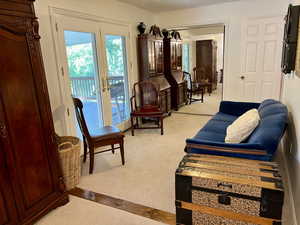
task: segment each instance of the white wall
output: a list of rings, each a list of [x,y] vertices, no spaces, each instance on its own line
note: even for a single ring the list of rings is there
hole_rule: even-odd
[[[175,27],[193,25],[203,25],[208,24],[223,23],[226,25],[225,42],[225,53],[226,59],[224,67],[225,72],[224,81],[225,86],[224,89],[224,98],[228,100],[240,100],[239,96],[236,92],[240,90],[239,80],[236,77],[240,77],[241,63],[241,24],[244,19],[256,17],[281,16],[282,18],[286,11],[287,3],[286,5],[286,0],[254,0],[250,1],[242,1],[219,4],[203,7],[165,12],[160,13],[155,17],[156,23],[163,27]]]
[[[131,37],[131,42],[132,50],[131,48],[133,63],[133,74],[130,75],[136,80],[137,78],[137,67],[136,44],[136,38],[137,32],[136,27],[138,23],[142,21],[150,27],[154,22],[153,14],[149,12],[124,3],[121,3],[114,0],[91,0],[87,1],[77,0],[41,0],[35,2],[36,13],[39,19],[40,26],[41,44],[49,92],[55,127],[57,133],[62,135],[66,132],[64,119],[66,114],[65,106],[62,100],[58,78],[59,74],[56,68],[54,42],[52,35],[49,11],[49,6],[71,10],[88,14],[121,21],[128,23],[132,25]]]
[[[300,149],[299,151],[300,143],[300,97],[299,93],[300,85],[300,78],[294,74],[289,75],[285,76],[283,84],[282,95],[282,100],[288,107],[290,115],[290,122],[288,127],[285,141],[285,145],[284,154],[286,158],[287,165],[290,178],[291,189],[293,196],[294,200],[294,204],[296,215],[296,219],[300,225]],[[300,50],[300,37],[298,37],[298,46],[297,59],[299,62],[300,56],[299,57]],[[290,2],[297,4],[300,4],[300,0],[295,0]]]

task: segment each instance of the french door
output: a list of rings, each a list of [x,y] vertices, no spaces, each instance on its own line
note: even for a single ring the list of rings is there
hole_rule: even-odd
[[[59,63],[63,74],[62,85],[62,93],[64,97],[64,102],[66,106],[66,116],[68,133],[74,135],[79,135],[79,132],[73,108],[72,96],[81,99],[86,122],[91,133],[96,133],[98,128],[107,125],[112,125],[117,126],[123,130],[129,128],[129,90],[128,67],[128,57],[127,50],[129,45],[128,38],[128,27],[119,25],[108,25],[98,22],[59,15],[55,17],[57,36],[56,40]]]

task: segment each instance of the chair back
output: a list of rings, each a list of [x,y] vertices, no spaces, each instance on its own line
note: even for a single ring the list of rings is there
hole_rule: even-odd
[[[78,98],[73,98],[74,108],[75,108],[75,112],[79,127],[81,131],[83,136],[89,140],[90,140],[90,135],[84,116],[83,109],[83,105],[82,101]]]
[[[138,107],[142,110],[147,110],[156,109],[160,108],[160,99],[159,95],[160,91],[159,85],[147,80],[139,82],[138,82],[134,84],[133,92],[133,96],[135,96],[136,102],[135,100],[136,108]]]
[[[208,82],[209,81],[207,76],[206,69],[205,67],[194,67],[193,70],[193,82],[198,83]]]
[[[187,81],[187,89],[190,90],[192,89],[192,76],[189,72],[183,71],[183,79]]]

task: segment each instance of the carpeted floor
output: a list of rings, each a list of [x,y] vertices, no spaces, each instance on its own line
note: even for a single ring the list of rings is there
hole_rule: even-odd
[[[184,154],[185,139],[194,135],[210,118],[209,116],[204,116],[175,113],[165,119],[165,135],[161,136],[159,130],[136,130],[136,136],[132,137],[129,131],[126,133],[125,142],[125,154],[126,164],[122,166],[119,151],[114,155],[110,152],[99,154],[95,156],[95,167],[94,174],[88,175],[88,161],[83,165],[82,172],[82,177],[78,187],[136,203],[170,212],[175,213],[174,201],[175,199],[174,174],[179,162],[182,158]],[[146,224],[157,225],[162,223],[102,205],[72,196],[70,203],[53,211],[37,223],[39,225],[125,225]],[[284,225],[291,225],[290,221],[291,217],[288,203],[286,203],[284,217]],[[206,104],[194,103],[193,108],[201,107]]]
[[[70,202],[66,205],[58,208],[54,210],[40,220],[36,225],[164,225],[162,223],[139,216],[106,206],[102,205],[70,195]]]
[[[179,113],[196,114],[206,114],[213,115],[218,112],[219,108],[219,105],[222,99],[222,84],[219,84],[216,90],[213,91],[209,97],[208,93],[207,92],[204,96],[204,101],[203,103],[199,101],[195,102],[194,101],[191,105],[187,105],[183,107],[178,110]],[[200,98],[200,96],[193,96],[196,98]]]
[[[95,169],[94,174],[88,176],[88,161],[83,165],[82,172],[83,175],[80,182],[79,187],[148,206],[170,212],[175,212],[174,203],[174,174],[179,162],[182,158],[184,154],[185,138],[193,136],[211,117],[180,114],[173,114],[165,119],[165,135],[161,136],[159,130],[138,130],[133,138],[129,132],[126,133],[125,142],[125,154],[126,164],[122,166],[119,152],[113,155],[109,152],[96,155],[95,160]],[[68,225],[75,224],[88,225],[135,224],[139,223],[130,222],[135,218],[140,216],[130,215],[123,216],[127,213],[112,208],[110,213],[106,207],[93,206],[93,203],[73,197],[70,203],[63,207],[56,209],[41,220],[37,225]],[[102,218],[102,222],[97,223],[93,222],[98,218]],[[110,222],[106,222],[112,217],[117,218]],[[122,218],[122,223],[116,223],[117,220]],[[99,210],[99,215],[95,215],[97,210]],[[154,221],[150,224],[160,224]],[[79,221],[87,221],[84,223],[79,223]],[[85,215],[85,220],[81,219]],[[148,224],[147,222],[139,224]],[[88,209],[92,209],[90,213]]]
[[[109,152],[101,154],[96,156],[95,167],[95,171],[93,175],[88,175],[88,163],[83,166],[83,175],[79,187],[130,201],[170,212],[175,212],[174,203],[174,174],[179,162],[182,158],[184,154],[185,139],[194,135],[207,121],[211,117],[196,116],[180,114],[173,114],[172,116],[165,119],[165,135],[161,136],[159,130],[137,130],[134,137],[127,133],[125,139],[125,153],[126,164],[122,167],[119,152],[114,155]]]

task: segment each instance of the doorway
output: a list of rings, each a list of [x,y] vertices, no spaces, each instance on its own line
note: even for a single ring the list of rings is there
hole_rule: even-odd
[[[225,27],[225,24],[212,24],[210,25],[205,25],[180,28],[176,28],[174,29],[180,32],[183,43],[183,55],[182,59],[183,63],[183,71],[189,72],[194,82],[199,82],[205,84],[203,98],[203,102],[201,101],[202,97],[202,93],[200,92],[192,96],[193,100],[191,104],[181,108],[178,112],[182,113],[202,115],[213,115],[218,112],[219,106],[223,98],[224,66]]]
[[[118,127],[122,130],[129,128],[129,97],[128,58],[127,49],[129,48],[128,35],[128,27],[119,25],[100,23],[88,20],[81,19],[59,15],[60,16],[56,16],[57,38],[59,49],[59,57],[62,64],[61,67],[63,75],[63,87],[65,94],[65,103],[67,110],[67,121],[68,131],[73,135],[81,136],[73,110],[73,106],[72,97],[80,98],[83,103],[83,110],[86,122],[90,133],[96,133],[99,128],[108,125],[113,125]]]

